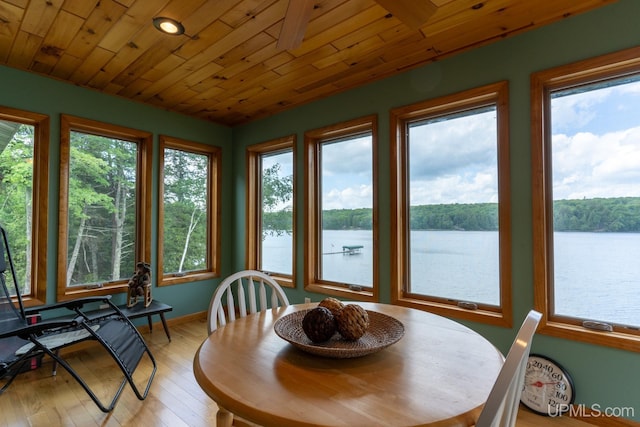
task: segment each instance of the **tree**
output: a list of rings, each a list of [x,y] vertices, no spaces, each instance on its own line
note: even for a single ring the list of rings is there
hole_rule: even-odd
[[[13,258],[17,273],[21,293],[26,294],[30,292],[31,273],[31,253],[33,178],[34,132],[33,126],[8,122],[8,126],[17,129],[10,140],[6,142],[0,154],[0,221],[12,240]]]
[[[135,216],[137,169],[137,143],[74,131],[70,135],[70,162],[68,188],[68,242],[67,285],[91,283],[120,280],[124,278],[122,271],[133,271],[136,260],[127,260],[127,256],[135,245]]]
[[[70,164],[68,200],[69,230],[69,243],[71,251],[68,255],[67,270],[67,287],[74,282],[83,283],[90,283],[99,279],[99,268],[95,252],[100,244],[96,243],[104,232],[99,219],[101,210],[114,211],[113,200],[103,190],[108,184],[109,165],[105,160],[96,155],[97,149],[97,142],[93,136],[80,134],[73,132],[70,150]],[[81,274],[77,267],[80,260],[84,261],[85,271]],[[92,257],[94,262],[88,262]]]
[[[163,269],[165,273],[189,271],[206,268],[207,232],[206,221],[201,220],[207,213],[208,156],[174,149],[164,149],[163,183],[164,187],[164,216],[163,233],[165,237],[163,251]]]
[[[263,170],[262,177],[262,236],[263,240],[268,235],[277,236],[287,233],[291,233],[293,225],[292,218],[292,209],[290,203],[293,196],[293,175],[283,176],[280,175],[281,164],[277,163],[272,166]]]

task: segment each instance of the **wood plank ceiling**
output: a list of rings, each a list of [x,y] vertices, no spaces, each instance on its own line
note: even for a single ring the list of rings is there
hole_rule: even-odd
[[[161,108],[231,126],[249,122],[479,46],[551,23],[611,3],[615,0],[430,0],[437,8],[425,25],[413,30],[373,0],[315,0],[302,45],[289,51],[278,47],[277,43],[289,0],[0,0],[0,64],[56,78],[84,87],[154,105]],[[184,25],[186,33],[179,36],[163,35],[152,26],[152,18],[160,16],[174,18]]]

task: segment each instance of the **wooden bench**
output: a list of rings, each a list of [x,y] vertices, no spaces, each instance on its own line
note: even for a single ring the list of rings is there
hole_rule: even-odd
[[[171,342],[171,339],[167,323],[165,318],[164,313],[172,311],[173,307],[169,305],[156,300],[153,300],[146,308],[142,302],[130,307],[125,304],[117,306],[128,319],[134,319],[143,317],[147,317],[150,332],[152,332],[152,316],[156,314],[160,316],[167,337]],[[113,310],[107,309],[96,309],[85,313],[91,317],[100,315]],[[38,315],[38,307],[34,307],[28,310],[28,312],[31,316]],[[58,319],[72,319],[74,315],[67,315],[65,316],[58,317]]]
[[[164,330],[169,341],[171,341],[171,338],[164,314],[165,313],[173,310],[172,306],[153,299],[147,308],[142,302],[131,307],[127,307],[126,304],[118,307],[127,318],[132,319],[147,317],[150,332],[152,332],[152,316],[156,314],[159,315],[163,325]]]

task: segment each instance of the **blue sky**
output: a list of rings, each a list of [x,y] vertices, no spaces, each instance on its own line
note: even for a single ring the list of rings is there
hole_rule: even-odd
[[[370,135],[339,142],[323,144],[322,149],[322,201],[323,209],[338,209],[371,208],[373,204],[372,165],[372,139]]]
[[[640,81],[622,86],[609,87],[557,98],[552,101],[553,135],[553,149],[554,199],[576,199],[600,197],[609,197],[640,196]]]
[[[609,87],[554,98],[552,102],[554,199],[605,197],[640,196],[640,81],[620,86]],[[424,125],[412,126],[410,134],[410,168],[411,204],[468,203],[497,202],[497,157],[495,111],[489,111]],[[371,142],[370,137],[360,137],[345,143],[328,144],[323,147],[323,208],[328,209],[346,209],[372,207]],[[270,166],[269,161],[280,161],[283,175],[292,174],[291,155],[265,158],[265,166]]]
[[[409,135],[410,189],[411,205],[460,203],[498,202],[497,181],[496,111],[486,111],[442,121],[412,126]]]

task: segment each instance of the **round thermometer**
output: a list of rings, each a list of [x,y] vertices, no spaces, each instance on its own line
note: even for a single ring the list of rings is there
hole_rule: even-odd
[[[537,413],[550,416],[558,416],[568,411],[575,398],[573,381],[565,369],[552,359],[545,356],[535,354],[531,354],[528,359],[524,378],[524,382],[521,397],[521,402],[527,407]]]

